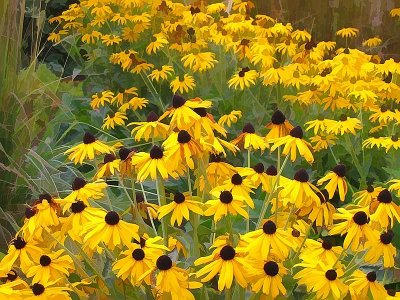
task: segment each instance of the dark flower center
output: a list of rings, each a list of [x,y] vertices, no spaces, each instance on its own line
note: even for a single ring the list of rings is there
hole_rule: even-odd
[[[344,122],[345,121],[349,118],[345,115],[343,113],[340,117],[340,121]]]
[[[174,197],[174,202],[178,204],[183,203],[185,200],[185,195],[179,192],[175,194]]]
[[[11,269],[13,270],[10,270],[7,274],[7,280],[12,281],[16,280],[18,277],[18,275],[15,270]]]
[[[279,272],[279,267],[277,263],[273,261],[268,261],[268,262],[264,264],[264,271],[267,275],[272,276],[272,277],[277,275]]]
[[[318,198],[319,197],[321,204],[326,203],[329,198],[329,193],[325,188],[323,191],[322,189],[320,193],[317,193]]]
[[[331,269],[331,270],[326,271],[325,276],[328,280],[333,281],[337,278],[337,272],[335,270]]]
[[[396,290],[394,289],[390,289],[386,288],[387,294],[390,296],[394,297],[396,294]]]
[[[180,107],[184,105],[186,101],[183,97],[177,94],[176,93],[173,97],[172,104],[173,108],[175,108],[175,109]]]
[[[114,161],[116,159],[115,155],[111,154],[106,154],[104,157],[104,161],[103,159],[104,164]]]
[[[273,221],[269,220],[265,222],[263,226],[263,231],[266,235],[267,234],[271,235],[275,233],[277,229],[276,225]]]
[[[81,189],[82,188],[86,185],[87,181],[86,183],[85,179],[78,177],[76,177],[73,182],[72,185],[72,190],[76,191],[77,190]]]
[[[109,211],[106,215],[105,218],[105,222],[109,225],[117,225],[119,223],[120,219],[120,218],[117,212],[113,211]]]
[[[222,191],[219,198],[222,203],[227,204],[231,203],[233,201],[233,197],[231,193],[232,192],[226,191]]]
[[[310,50],[318,45],[313,41],[310,41],[305,44],[305,48],[306,50]]]
[[[169,270],[172,266],[172,261],[170,257],[166,255],[163,255],[159,257],[156,262],[156,265],[159,270]]]
[[[371,185],[370,184],[367,188],[367,192],[370,193],[374,192],[374,187]]]
[[[80,213],[87,207],[84,203],[83,201],[78,201],[71,204],[71,211],[74,213]]]
[[[96,140],[96,139],[91,133],[87,132],[85,132],[83,139],[83,143],[86,144],[90,144],[95,142]]]
[[[392,198],[391,193],[387,190],[389,189],[385,189],[383,190],[378,194],[377,199],[379,202],[384,203],[390,203],[392,202]]]
[[[243,181],[243,180],[242,176],[237,173],[235,174],[231,177],[231,183],[235,185],[241,185]]]
[[[377,277],[376,272],[372,271],[373,272],[369,272],[366,277],[367,277],[368,281],[371,282],[375,282]]]
[[[38,283],[36,283],[32,285],[31,288],[34,295],[37,296],[41,295],[45,290],[45,288],[42,284]]]
[[[252,134],[255,133],[255,130],[252,124],[250,123],[248,123],[244,125],[242,132],[244,133],[248,133]]]
[[[360,212],[355,213],[353,217],[353,219],[356,224],[361,226],[367,224],[369,222],[368,217],[366,213],[362,211],[358,211]]]
[[[333,172],[337,174],[340,177],[344,177],[346,174],[346,166],[343,164],[339,164],[334,167]]]
[[[390,83],[392,80],[392,74],[390,71],[387,76],[384,78],[384,82],[386,83]]]
[[[398,136],[397,135],[393,135],[391,138],[391,139],[393,142],[397,142],[398,140]]]
[[[383,113],[387,111],[388,109],[386,105],[382,105],[380,109],[381,112]]]
[[[272,165],[268,167],[265,172],[266,172],[267,175],[272,176],[276,176],[278,172],[277,171],[276,167]]]
[[[326,250],[331,250],[332,248],[332,243],[328,241],[326,241],[326,240],[322,242],[322,247]]]
[[[145,247],[146,243],[146,240],[145,239],[141,237],[140,240],[141,241],[136,241],[138,240],[134,239],[134,243],[139,244],[141,248]]]
[[[297,237],[295,238],[300,237],[300,231],[299,231],[295,229],[293,229],[291,233],[293,237]]]
[[[273,114],[271,118],[271,122],[276,125],[279,125],[284,123],[286,119],[285,115],[279,110],[276,110]]]
[[[46,255],[42,255],[40,258],[40,265],[45,266],[43,267],[50,265],[51,261],[51,258],[50,257]]]
[[[298,126],[294,127],[290,132],[290,135],[293,137],[301,139],[302,137],[303,139],[303,131],[300,126]]]
[[[209,158],[210,163],[215,162],[217,163],[222,161],[223,160],[221,156],[222,155],[216,154],[210,154],[210,160]]]
[[[147,122],[154,122],[158,120],[158,115],[153,111],[151,111],[147,116]]]
[[[18,250],[23,249],[26,245],[26,243],[23,238],[19,237],[18,237],[12,242],[16,249]]]
[[[143,260],[145,256],[145,252],[141,249],[136,249],[132,252],[132,256],[136,261],[140,261]]]
[[[131,152],[133,150],[123,147],[121,148],[120,148],[119,152],[119,156],[121,160],[126,160]]]
[[[350,54],[350,52],[349,48],[345,48],[344,50],[344,54]]]
[[[52,198],[51,195],[50,195],[46,193],[42,193],[44,194],[40,194],[39,197],[39,201],[47,200],[50,204],[52,202]]]
[[[236,252],[235,252],[234,248],[228,245],[225,245],[220,251],[220,256],[223,260],[227,261],[228,260],[232,260],[235,256]]]
[[[27,207],[25,210],[25,216],[28,220],[29,219],[35,215],[36,214],[36,210],[33,208]]]
[[[178,135],[177,139],[179,143],[183,144],[188,143],[191,141],[191,137],[189,133],[185,130],[181,130],[178,134]]]
[[[301,169],[299,170],[295,173],[294,178],[297,181],[301,182],[305,183],[303,182],[308,182],[309,178],[309,176],[306,170],[305,169]]]
[[[385,232],[380,235],[380,240],[383,244],[387,245],[391,243],[393,239],[394,235],[394,232],[392,230],[388,230],[390,231]]]
[[[194,108],[193,110],[201,117],[206,117],[207,115],[207,113],[206,108],[199,107],[201,108]]]
[[[163,156],[163,151],[160,146],[155,145],[151,148],[150,153],[150,155],[151,159],[161,159]]]
[[[241,71],[240,70],[238,74],[239,76],[240,77],[244,77],[246,72],[242,70]]]
[[[253,170],[257,173],[262,174],[264,171],[264,165],[261,163],[256,164],[254,167],[253,165]]]
[[[144,201],[144,197],[143,193],[138,192],[135,194],[136,198],[136,202],[139,203],[143,203]]]

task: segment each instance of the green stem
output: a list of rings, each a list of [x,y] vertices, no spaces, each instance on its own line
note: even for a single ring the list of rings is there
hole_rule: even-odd
[[[148,78],[145,74],[141,73],[140,74],[144,82],[149,89],[153,97],[159,101],[159,105],[158,105],[161,111],[164,112],[165,110],[165,106],[160,96],[157,92],[153,84]]]
[[[148,207],[147,209],[148,215],[153,229],[156,237],[158,235],[157,230],[154,223],[153,219],[151,215],[150,209]],[[143,184],[141,183],[140,182],[141,190],[143,195],[144,201],[147,204],[148,203],[146,194],[144,188]]]
[[[346,143],[354,164],[361,178],[360,181],[360,187],[366,184],[366,175],[365,175],[358,159],[354,150],[354,148],[352,144],[348,135],[345,135],[345,139]]]
[[[246,221],[246,232],[249,232],[250,230],[250,208],[251,207],[247,206],[247,212],[249,217]],[[250,146],[247,150],[247,167],[250,168],[251,166],[251,155]]]
[[[225,300],[231,300],[232,298],[232,292],[231,288],[227,289],[226,287],[225,292]]]
[[[160,181],[160,176],[157,176],[156,182],[157,194],[158,198],[158,202],[159,206],[162,206],[166,204],[165,193],[165,191],[162,179],[162,177]],[[161,221],[162,229],[162,233],[164,241],[164,245],[167,246],[168,244],[168,226],[166,217],[163,217]]]
[[[228,212],[228,215],[226,217],[227,227],[229,235],[229,238],[232,243],[233,243],[233,230],[231,216]]]
[[[300,254],[302,249],[303,248],[308,237],[310,233],[313,223],[310,223],[310,224],[304,237],[304,241],[303,239],[302,243],[296,253],[292,260],[293,261],[295,261]]]

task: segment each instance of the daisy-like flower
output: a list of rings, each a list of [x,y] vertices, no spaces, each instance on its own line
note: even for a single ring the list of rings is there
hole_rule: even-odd
[[[318,180],[317,185],[322,185],[324,182],[329,181],[324,188],[328,191],[329,195],[329,199],[332,199],[334,195],[336,190],[338,190],[341,202],[342,201],[344,201],[347,193],[347,183],[345,178],[346,172],[346,166],[343,164],[339,164],[334,167],[332,171],[328,172],[324,177]]]
[[[347,281],[349,284],[349,289],[352,299],[368,299],[369,292],[371,294],[373,299],[384,299],[387,294],[386,290],[382,284],[377,281],[377,275],[375,271],[372,271],[366,274],[360,270],[356,270]]]
[[[377,186],[375,187],[371,185],[367,185],[367,189],[357,192],[353,195],[354,197],[354,202],[363,207],[369,206],[372,202],[372,201],[376,200],[378,195],[383,189],[382,187]]]
[[[32,239],[26,240],[21,237],[17,237],[11,241],[7,254],[3,258],[0,263],[0,274],[5,274],[10,271],[18,259],[19,264],[17,264],[25,274],[31,265],[32,265],[32,261],[37,259],[41,254],[43,250],[36,245],[39,244]]]
[[[343,28],[337,31],[336,34],[336,35],[340,36],[344,38],[348,38],[357,36],[359,32],[359,30],[358,29],[349,27],[350,28]]]
[[[392,201],[392,196],[388,189],[383,189],[378,195],[376,201],[371,202],[370,208],[371,212],[371,220],[375,223],[379,224],[382,228],[390,228],[394,226],[396,220],[398,223],[400,220],[400,208],[397,204]]]
[[[201,52],[197,53],[190,53],[182,57],[181,60],[183,63],[185,68],[189,68],[194,72],[203,72],[213,68],[215,63],[218,61],[216,60],[215,59],[215,54],[211,52]]]
[[[196,214],[201,215],[203,214],[203,210],[199,207],[203,204],[197,200],[201,198],[192,196],[188,193],[182,193],[178,192],[174,194],[172,202],[163,206],[159,207],[158,212],[158,219],[162,219],[164,217],[168,214],[172,212],[170,223],[173,227],[176,221],[178,226],[181,226],[183,219],[189,220],[189,212],[191,211]]]
[[[119,158],[120,163],[119,167],[119,171],[122,177],[126,176],[130,176],[133,174],[134,168],[132,165],[132,157],[136,152],[135,150],[126,148],[122,146],[119,150],[119,154],[120,160]]]
[[[224,161],[224,158],[220,155],[214,154],[210,154],[209,163],[206,170],[206,175],[207,179],[205,180],[204,176],[199,176],[199,185],[202,190],[205,184],[209,184],[213,188],[223,184],[227,179],[237,172],[235,167]]]
[[[250,168],[237,168],[239,172],[240,176],[246,176],[246,179],[249,179],[253,183],[256,188],[261,184],[264,190],[268,189],[269,186],[270,188],[273,184],[273,177],[269,176],[266,172],[265,167],[263,163],[259,163]]]
[[[162,255],[163,250],[168,251],[168,248],[162,245],[158,245],[160,248],[145,247],[147,246],[141,247],[141,244],[135,243],[130,243],[127,250],[121,252],[121,257],[113,265],[112,269],[116,274],[116,276],[124,280],[129,279],[132,284],[136,286],[140,286],[144,280],[147,285],[151,285],[151,281],[150,274],[142,279],[142,275],[150,270],[153,270],[155,266],[157,258]]]
[[[264,260],[268,259],[271,252],[282,260],[285,260],[289,255],[290,249],[294,248],[294,244],[292,242],[290,237],[290,233],[281,228],[277,228],[276,224],[272,220],[268,220],[263,224],[262,228],[245,234],[241,236],[242,240],[248,243],[246,249],[249,253],[249,255],[261,258]]]
[[[155,69],[148,75],[151,79],[156,81],[158,82],[161,80],[167,80],[167,78],[173,74],[174,70],[172,66],[168,65],[164,65],[160,67],[162,68]]]
[[[258,292],[262,291],[263,294],[268,297],[272,297],[273,300],[280,294],[284,297],[286,293],[286,289],[282,283],[282,277],[287,274],[287,269],[283,265],[272,260],[260,261],[259,260],[252,263],[253,269],[250,282],[251,282],[252,290],[254,292]]]
[[[204,212],[204,216],[214,216],[214,221],[217,222],[223,217],[229,214],[235,215],[239,214],[248,220],[249,216],[248,213],[244,209],[245,205],[243,204],[244,198],[234,195],[229,191],[215,191],[210,194],[218,199],[210,200],[205,203],[205,207],[207,208]]]
[[[245,149],[251,149],[264,151],[268,146],[268,145],[264,138],[256,134],[255,131],[254,126],[250,123],[248,123],[244,125],[242,132],[238,137],[231,141],[232,143],[233,144]]]
[[[377,122],[378,121],[380,125],[385,125],[393,121],[397,121],[398,122],[400,121],[398,113],[398,111],[393,111],[388,109],[386,105],[383,105],[379,108],[371,108],[370,111],[374,113],[368,118],[373,122]]]
[[[117,246],[121,246],[121,242],[125,245],[129,245],[133,237],[138,240],[140,239],[138,234],[139,226],[135,224],[128,223],[122,220],[117,212],[113,211],[107,212],[97,208],[96,217],[83,226],[82,230],[83,242],[87,244],[90,249],[95,249],[102,242],[112,250]]]
[[[320,206],[320,199],[318,195],[320,192],[313,184],[309,182],[309,175],[305,169],[300,169],[294,174],[294,179],[284,185],[283,184],[283,188],[279,193],[279,197],[284,200],[287,199],[287,201],[294,203],[298,208],[307,207],[313,204]]]
[[[114,112],[116,113],[107,114],[107,115],[102,126],[103,129],[107,129],[109,130],[110,128],[114,129],[117,124],[117,126],[121,126],[125,125],[125,120],[127,120],[128,119],[125,113],[123,112]]]
[[[230,289],[234,279],[238,284],[244,288],[247,287],[247,281],[245,277],[246,272],[246,268],[251,270],[251,267],[239,253],[230,245],[224,245],[219,252],[215,252],[211,255],[197,259],[194,263],[195,266],[206,264],[203,268],[196,272],[196,277],[200,278],[203,277],[200,282],[207,282],[214,278],[219,273],[218,286],[218,290],[221,291],[225,288]]]
[[[68,300],[72,299],[68,292],[71,291],[71,288],[64,286],[57,286],[57,281],[50,281],[46,282],[42,281],[43,282],[37,282],[33,283],[30,287],[19,291],[18,293],[21,297],[21,299],[31,300],[46,299]]]
[[[258,75],[257,71],[253,70],[251,70],[247,67],[243,67],[239,72],[235,73],[232,77],[228,82],[228,86],[231,87],[233,86],[235,89],[239,88],[242,90],[251,86],[255,84],[255,80],[257,79]]]
[[[194,122],[193,127],[189,128],[192,136],[196,137],[196,139],[201,139],[201,137],[204,137],[205,144],[204,148],[207,148],[207,143],[212,142],[216,139],[215,134],[218,133],[222,136],[226,138],[227,132],[222,126],[215,122],[214,117],[209,113],[208,113],[206,108],[195,108],[193,109],[201,118]]]
[[[199,142],[192,137],[186,130],[181,130],[178,132],[173,132],[163,143],[163,147],[168,153],[167,159],[170,163],[174,165],[173,169],[177,169],[178,165],[184,164],[187,165],[190,169],[194,169],[194,162],[193,158],[199,158],[203,151],[201,146]]]
[[[191,75],[185,74],[183,76],[179,76],[175,77],[175,79],[171,81],[170,85],[170,89],[171,87],[173,93],[175,93],[179,91],[182,95],[185,91],[185,93],[188,93],[189,91],[194,89],[196,85],[194,79]]]
[[[92,108],[93,109],[97,109],[101,106],[105,106],[105,104],[106,102],[111,103],[114,96],[113,92],[109,91],[102,91],[104,92],[100,92],[92,96],[92,99],[90,104]]]
[[[10,282],[8,278],[6,283],[0,285],[0,296],[4,299],[21,300],[25,299],[20,295],[20,292],[21,288],[28,288],[28,284],[24,281],[21,279],[15,279],[11,281]]]
[[[335,207],[330,203],[328,202],[329,198],[328,190],[323,190],[317,194],[320,199],[320,204],[313,203],[309,206],[301,208],[297,213],[300,217],[306,217],[312,221],[315,222],[316,226],[322,227],[323,226],[327,227],[333,225],[333,216],[336,211]]]
[[[167,44],[168,44],[168,41],[164,35],[165,34],[158,33],[160,34],[154,34],[152,38],[152,41],[147,45],[146,50],[147,54],[152,55],[150,54],[155,53],[162,48]]]
[[[271,122],[269,123],[265,126],[266,128],[271,129],[270,130],[266,136],[266,140],[274,139],[282,137],[289,135],[290,131],[293,129],[293,125],[287,120],[285,116],[280,110],[276,110],[273,114],[271,118]]]
[[[382,42],[382,40],[378,37],[374,37],[363,41],[362,45],[365,47],[375,47],[379,46]]]
[[[154,144],[149,153],[143,152],[135,153],[132,157],[132,165],[135,166],[137,173],[137,179],[142,182],[148,179],[149,177],[153,180],[157,179],[158,173],[163,179],[167,179],[170,176],[177,177],[177,173],[172,169],[167,159],[167,156],[162,148]]]
[[[152,111],[148,114],[146,122],[133,122],[128,124],[128,126],[132,125],[137,126],[131,130],[131,135],[134,136],[136,141],[140,141],[143,137],[146,142],[151,138],[156,139],[160,138],[164,139],[168,136],[169,126],[160,122],[159,118],[155,112]]]
[[[64,154],[69,154],[67,158],[75,163],[73,164],[82,164],[85,159],[87,158],[91,160],[95,159],[95,155],[110,153],[114,152],[113,148],[96,139],[90,132],[86,132],[83,138],[83,143],[82,143],[71,148],[64,152]]]
[[[101,39],[104,45],[108,46],[112,45],[117,44],[117,45],[122,42],[122,40],[118,35],[106,34],[107,35],[102,35]]]
[[[294,279],[298,279],[298,284],[303,284],[306,286],[307,292],[316,292],[316,299],[330,299],[339,300],[344,298],[348,292],[348,286],[343,282],[342,278],[344,274],[343,270],[339,268],[337,269],[332,268],[332,265],[327,265],[320,262],[314,263],[301,263],[297,265],[305,267],[305,268],[294,275]]]
[[[296,153],[299,152],[301,156],[305,158],[307,162],[311,164],[315,161],[311,151],[313,147],[307,142],[303,138],[303,131],[299,125],[291,130],[289,135],[274,139],[268,141],[273,144],[270,151],[276,150],[279,146],[284,146],[282,153],[285,156],[290,154],[291,161],[295,161],[297,156]]]
[[[123,112],[125,113],[128,109],[132,109],[134,111],[138,109],[143,109],[149,102],[150,101],[144,98],[138,97],[135,96],[126,103],[120,106],[119,111]]]
[[[305,262],[310,262],[320,261],[328,265],[334,265],[342,252],[343,248],[339,246],[333,246],[332,242],[327,239],[319,240],[308,239],[305,241],[304,248],[299,257]]]
[[[359,120],[360,119],[347,117],[346,115],[342,115],[339,121],[332,120],[328,119],[325,120],[326,128],[326,132],[328,133],[332,133],[336,135],[342,135],[346,133],[350,133],[354,135],[356,134],[356,130],[362,129],[361,121]]]
[[[65,251],[61,249],[53,253],[41,255],[38,260],[34,261],[34,265],[30,266],[26,274],[27,277],[33,277],[32,280],[34,282],[45,282],[61,280],[66,276],[70,275],[70,272],[74,270],[74,266],[72,258],[68,255],[63,255]]]
[[[365,210],[360,208],[350,209],[342,208],[338,208],[338,213],[334,213],[334,220],[344,220],[341,222],[336,224],[331,228],[329,232],[333,235],[337,234],[346,235],[343,245],[343,249],[348,249],[350,246],[352,251],[356,252],[359,247],[366,242],[374,239],[373,231],[369,224],[370,219],[368,215]]]
[[[387,189],[392,192],[392,191],[396,191],[398,196],[400,196],[400,179],[393,179],[388,182],[388,184],[390,184],[389,188]]]
[[[138,89],[135,87],[127,88],[120,87],[120,88],[116,94],[114,96],[111,102],[111,104],[112,104],[116,103],[118,106],[123,105],[124,102],[127,97],[134,97],[138,96],[138,92],[137,94]]]
[[[313,146],[313,150],[316,152],[323,150],[328,149],[329,146],[334,145],[335,145],[335,140],[337,140],[337,138],[335,135],[331,134],[322,134],[324,135],[319,135],[311,137],[310,136],[310,141],[316,145]]]
[[[226,125],[225,124],[229,127],[231,127],[232,124],[237,123],[238,119],[242,117],[242,113],[243,112],[234,110],[229,113],[229,114],[221,116],[218,121],[218,124],[222,126]]]
[[[306,129],[306,131],[313,129],[315,135],[316,135],[320,132],[325,132],[326,128],[326,123],[324,118],[323,117],[315,120],[312,120],[305,123],[305,125],[309,125],[308,126]]]
[[[397,250],[392,244],[394,236],[394,232],[390,229],[389,231],[380,233],[374,230],[374,238],[367,241],[365,245],[365,249],[368,249],[364,258],[366,262],[374,264],[375,263],[383,257],[383,264],[384,268],[389,268],[394,267],[395,260],[394,259],[396,256]]]
[[[100,164],[99,168],[94,177],[94,181],[104,177],[108,177],[115,174],[119,170],[120,166],[120,161],[122,160],[115,158],[117,157],[113,154],[105,154],[103,162],[104,163]]]
[[[95,181],[91,183],[87,183],[85,179],[76,177],[72,184],[72,192],[68,196],[63,199],[56,199],[55,201],[60,204],[63,208],[63,213],[70,208],[72,203],[76,201],[83,201],[85,205],[89,206],[88,199],[101,199],[104,195],[103,191],[108,185],[101,179]]]
[[[151,225],[150,218],[157,219],[158,212],[159,206],[155,204],[151,203],[147,201],[146,200],[143,194],[144,193],[135,193],[136,207],[138,211],[138,212],[146,224]]]

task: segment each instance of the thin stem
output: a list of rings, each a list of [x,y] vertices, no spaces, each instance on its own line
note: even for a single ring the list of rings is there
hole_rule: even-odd
[[[249,232],[250,230],[250,208],[251,207],[247,206],[247,212],[249,217],[246,221],[246,232]],[[251,147],[250,146],[247,150],[247,167],[250,168],[251,164],[251,149],[250,149]]]
[[[156,183],[157,192],[158,202],[159,206],[162,206],[166,204],[165,197],[165,192],[163,183],[162,178],[160,181],[160,176],[157,176]],[[167,246],[168,244],[168,226],[166,217],[163,217],[161,221],[162,229],[162,233],[164,241],[164,245]]]
[[[156,227],[155,227],[153,219],[151,215],[150,209],[147,206],[147,210],[150,221],[156,237],[158,235]],[[144,199],[144,202],[147,204],[148,203],[146,194],[144,188],[144,187],[142,183],[140,183],[141,188]]]
[[[293,203],[293,205],[287,218],[284,228],[284,230],[286,230],[289,223],[290,219],[295,211],[296,209],[296,207]]]

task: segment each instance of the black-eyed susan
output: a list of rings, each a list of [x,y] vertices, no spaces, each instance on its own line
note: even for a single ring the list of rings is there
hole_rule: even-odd
[[[254,126],[250,123],[248,123],[244,125],[242,132],[238,137],[231,141],[232,143],[233,144],[239,146],[240,148],[258,150],[264,151],[268,146],[268,145],[264,138],[256,134]]]
[[[40,282],[59,281],[70,274],[74,269],[74,264],[72,259],[69,255],[65,255],[64,250],[61,249],[55,252],[41,255],[38,260],[34,260],[34,265],[30,266],[26,274],[27,277],[33,277],[32,280],[34,282]]]
[[[153,52],[154,54],[157,52],[167,44],[168,44],[168,41],[163,33],[153,34],[152,41],[147,45],[146,50],[147,54],[151,55]]]
[[[167,80],[169,76],[170,76],[173,74],[174,70],[172,66],[168,65],[164,65],[160,67],[162,68],[155,69],[148,75],[151,79],[156,81],[158,82],[162,80]]]
[[[197,53],[190,53],[182,57],[181,60],[182,61],[185,68],[189,68],[194,72],[204,72],[208,70],[212,69],[217,61],[215,58],[215,54],[211,52],[199,52]]]
[[[92,96],[92,99],[90,104],[93,109],[97,109],[101,106],[105,106],[105,104],[106,102],[111,103],[114,97],[114,96],[113,92],[109,91],[102,91],[104,92],[100,92]]]
[[[290,154],[290,160],[295,161],[297,156],[296,153],[299,152],[301,156],[305,158],[307,162],[311,164],[315,161],[312,152],[312,146],[308,142],[303,139],[303,131],[299,125],[291,130],[289,135],[269,140],[268,142],[273,144],[271,148],[271,151],[277,150],[276,149],[281,146],[284,146],[282,154],[286,156]]]
[[[239,174],[242,176],[244,176],[252,182],[256,188],[261,184],[262,185],[264,189],[265,189],[272,184],[268,181],[270,181],[271,177],[269,177],[265,171],[265,167],[263,163],[258,163],[251,168],[242,168],[238,167],[237,169]]]
[[[382,187],[378,186],[368,185],[366,189],[358,192],[354,193],[354,202],[363,207],[368,206],[374,201],[376,200],[378,195],[383,189]]]
[[[188,250],[185,246],[181,241],[177,239],[172,236],[169,236],[168,241],[168,247],[170,250],[171,251],[175,250],[179,253],[180,253],[186,258],[188,258],[189,254],[188,255]]]
[[[122,40],[118,35],[108,34],[104,34],[106,35],[102,35],[101,39],[104,45],[105,44],[106,46],[110,46],[116,44],[118,44],[117,45],[122,42]]]
[[[252,292],[262,292],[265,296],[270,297],[274,299],[279,295],[285,296],[286,290],[282,282],[282,277],[288,273],[286,268],[280,263],[272,260],[263,261],[256,260],[251,264],[253,268],[251,276],[248,277],[251,279]]]
[[[366,262],[373,264],[377,262],[381,259],[383,260],[383,267],[388,268],[394,267],[396,254],[397,254],[397,250],[392,244],[394,236],[394,232],[390,230],[380,233],[374,230],[374,235],[372,239],[368,240],[365,244],[365,249],[368,249],[364,258]]]
[[[202,155],[203,150],[198,141],[190,135],[188,131],[184,130],[180,130],[179,132],[175,132],[171,133],[167,139],[162,144],[166,152],[168,152],[167,160],[173,165],[174,165],[173,169],[177,168],[178,165],[187,165],[190,169],[194,169],[194,159],[198,158]]]
[[[310,136],[310,141],[314,144],[313,146],[313,150],[316,152],[327,149],[331,146],[336,144],[337,137],[333,134],[322,134],[311,137]]]
[[[178,226],[181,226],[183,219],[189,220],[189,213],[190,211],[196,214],[201,215],[203,214],[203,210],[201,208],[202,203],[200,202],[201,198],[189,195],[191,193],[184,193],[176,192],[173,197],[173,201],[163,206],[159,207],[158,212],[158,219],[161,219],[167,215],[172,212],[170,222],[173,227],[176,221]]]
[[[234,110],[229,113],[229,114],[221,116],[218,120],[218,124],[222,126],[226,125],[225,124],[229,127],[231,127],[231,125],[237,123],[238,119],[240,119],[242,116],[242,112],[237,110]]]
[[[392,191],[396,191],[398,196],[400,196],[400,179],[393,179],[388,182],[388,184],[390,184],[389,188],[387,189],[392,192]]]
[[[145,107],[146,107],[149,102],[150,101],[142,97],[133,97],[127,102],[123,104],[119,107],[119,111],[125,113],[126,113],[127,110],[131,110],[135,111],[139,109],[139,110],[144,108]]]
[[[43,282],[36,282],[31,285],[25,289],[19,291],[18,293],[21,299],[33,300],[42,299],[51,299],[64,300],[68,300],[72,299],[69,293],[72,289],[66,286],[58,286],[56,281]]]
[[[206,184],[206,180],[208,185],[212,188],[222,185],[224,181],[225,181],[237,172],[234,166],[226,162],[222,156],[217,154],[210,154],[209,163],[206,170],[206,179],[202,176],[200,176],[198,184],[202,190]]]
[[[203,277],[200,282],[208,282],[218,274],[219,274],[218,285],[218,290],[230,289],[234,279],[241,286],[245,288],[248,284],[245,275],[251,267],[240,254],[230,245],[224,245],[219,252],[215,252],[209,256],[198,258],[194,263],[195,266],[206,264],[206,266],[196,272],[196,277],[200,278]]]
[[[245,208],[244,202],[244,198],[233,194],[229,191],[215,191],[210,194],[217,199],[213,200],[208,200],[205,204],[206,210],[205,208],[204,215],[207,216],[214,216],[214,221],[217,222],[223,217],[229,214],[235,215],[239,214],[248,220],[249,216]]]
[[[255,70],[251,70],[247,67],[243,67],[239,72],[235,73],[232,77],[228,82],[228,86],[231,87],[233,86],[234,89],[241,88],[239,89],[244,90],[245,88],[249,88],[250,86],[255,84],[255,80],[257,79],[258,75],[257,71]]]
[[[132,238],[139,240],[140,238],[138,234],[139,226],[135,224],[132,224],[122,220],[118,213],[114,211],[109,211],[107,212],[101,209],[97,209],[96,216],[83,226],[82,233],[84,243],[87,244],[90,249],[95,249],[102,242],[112,250],[123,243],[125,245],[130,244]]]
[[[185,74],[182,76],[178,76],[174,79],[172,80],[170,84],[170,88],[171,88],[173,93],[175,93],[179,91],[179,93],[184,94],[182,93],[187,93],[195,88],[196,86],[194,78],[191,75]]]
[[[117,157],[113,154],[109,153],[104,156],[104,158],[103,163],[99,165],[99,169],[98,170],[94,176],[94,180],[97,180],[104,177],[108,177],[112,175],[115,175],[120,169],[120,164],[121,160],[116,158]]]
[[[72,191],[69,195],[62,199],[56,199],[55,201],[60,204],[63,208],[63,213],[70,208],[72,203],[76,201],[83,201],[85,205],[89,206],[88,199],[98,199],[103,198],[104,194],[103,190],[107,187],[107,185],[104,180],[100,179],[93,182],[88,183],[84,178],[76,177],[72,184]]]
[[[362,129],[361,121],[360,120],[356,118],[352,118],[345,115],[342,115],[338,121],[334,120],[327,119],[325,120],[326,124],[326,131],[327,133],[331,133],[337,135],[343,135],[346,133],[350,133],[354,135],[356,134],[356,130],[358,130]]]
[[[305,125],[309,125],[308,126],[306,129],[306,131],[313,129],[314,134],[316,135],[320,132],[325,132],[326,128],[325,118],[324,120],[323,116],[320,120],[320,118],[306,122]]]
[[[128,176],[132,176],[133,172],[132,160],[132,156],[137,152],[135,150],[124,147],[121,147],[119,150],[120,163],[119,167],[119,171],[122,177]]]
[[[196,120],[191,128],[189,128],[192,136],[196,137],[196,139],[203,137],[206,142],[212,142],[215,138],[215,133],[219,133],[221,136],[226,137],[227,133],[225,129],[220,125],[216,123],[212,115],[207,112],[206,108],[194,108],[194,110],[200,117],[200,119]]]
[[[82,143],[71,148],[64,152],[64,154],[69,154],[67,159],[73,160],[74,164],[78,164],[78,163],[82,164],[85,159],[87,158],[91,160],[95,159],[95,155],[110,153],[114,152],[113,148],[96,139],[90,132],[86,132],[83,138],[83,143]]]
[[[126,89],[121,87],[114,95],[114,97],[111,102],[111,104],[117,103],[116,104],[119,106],[123,105],[123,104],[128,97],[134,97],[138,96],[137,90],[139,90],[135,87],[131,87]]]
[[[367,274],[360,270],[356,270],[346,282],[349,286],[349,290],[352,297],[352,299],[367,299],[371,294],[373,299],[384,299],[387,294],[386,290],[383,285],[377,281],[377,275],[375,271],[368,272]]]
[[[375,47],[379,46],[382,42],[382,41],[383,40],[378,37],[374,37],[363,41],[362,45],[365,47]]]
[[[147,117],[146,122],[133,122],[128,124],[128,126],[132,125],[137,126],[131,130],[132,137],[133,135],[136,141],[140,141],[143,137],[146,142],[150,139],[156,139],[160,138],[165,139],[167,136],[169,130],[169,126],[160,122],[158,117],[155,112],[151,111]]]
[[[324,188],[328,191],[329,195],[329,199],[332,199],[334,195],[336,190],[338,190],[339,196],[341,201],[344,201],[347,193],[348,188],[347,187],[347,183],[345,178],[346,172],[346,166],[343,164],[338,164],[329,172],[322,178],[318,180],[317,185],[322,185],[324,182],[329,181]]]
[[[342,246],[334,246],[329,239],[317,240],[310,239],[306,239],[303,250],[300,255],[300,259],[306,262],[321,261],[328,265],[333,265],[337,262],[339,257],[343,250]]]
[[[136,204],[135,205],[137,209],[143,220],[147,223],[149,223],[150,218],[155,219],[157,219],[157,214],[159,207],[157,204],[151,203],[146,200],[143,193],[136,192],[135,195]]]
[[[266,136],[267,140],[279,138],[288,135],[293,128],[293,125],[287,120],[285,116],[280,110],[276,110],[273,114],[271,118],[271,122],[266,125],[265,127],[270,130]]]
[[[294,204],[298,208],[307,207],[313,204],[319,206],[320,204],[320,199],[318,195],[320,192],[309,180],[309,175],[305,169],[300,169],[294,174],[294,179],[286,183],[283,187],[283,189],[279,192],[279,196]]]
[[[169,167],[171,167],[167,160],[167,157],[162,148],[156,145],[155,145],[150,149],[149,153],[145,152],[139,152],[134,154],[132,158],[132,165],[135,166],[138,180],[142,182],[148,179],[149,177],[153,180],[157,179],[158,173],[164,180],[170,176],[177,177],[177,173]]]
[[[400,220],[400,207],[393,201],[392,196],[388,189],[383,189],[378,195],[376,201],[371,202],[370,208],[371,212],[371,220],[375,223],[379,225],[384,228],[390,228],[394,226],[396,220],[398,223]]]
[[[338,208],[338,212],[334,214],[334,220],[342,220],[341,222],[336,224],[331,228],[329,232],[333,235],[337,234],[346,235],[345,239],[343,243],[343,248],[347,250],[350,246],[352,251],[357,251],[361,247],[368,241],[374,239],[373,231],[369,224],[370,220],[369,216],[367,213],[367,209],[363,208],[359,208],[347,209],[342,207]]]
[[[263,224],[262,228],[245,234],[240,237],[249,244],[246,249],[251,257],[253,256],[261,258],[264,260],[268,259],[268,258],[272,251],[280,260],[285,260],[289,255],[290,249],[294,248],[294,244],[292,242],[290,238],[290,233],[284,229],[278,228],[272,220],[268,220]]]
[[[124,112],[120,112],[116,111],[118,112],[106,114],[107,115],[103,122],[104,122],[102,126],[103,129],[107,129],[109,130],[110,128],[114,129],[116,125],[117,126],[121,126],[125,125],[125,120],[127,120],[128,119],[125,113]]]

